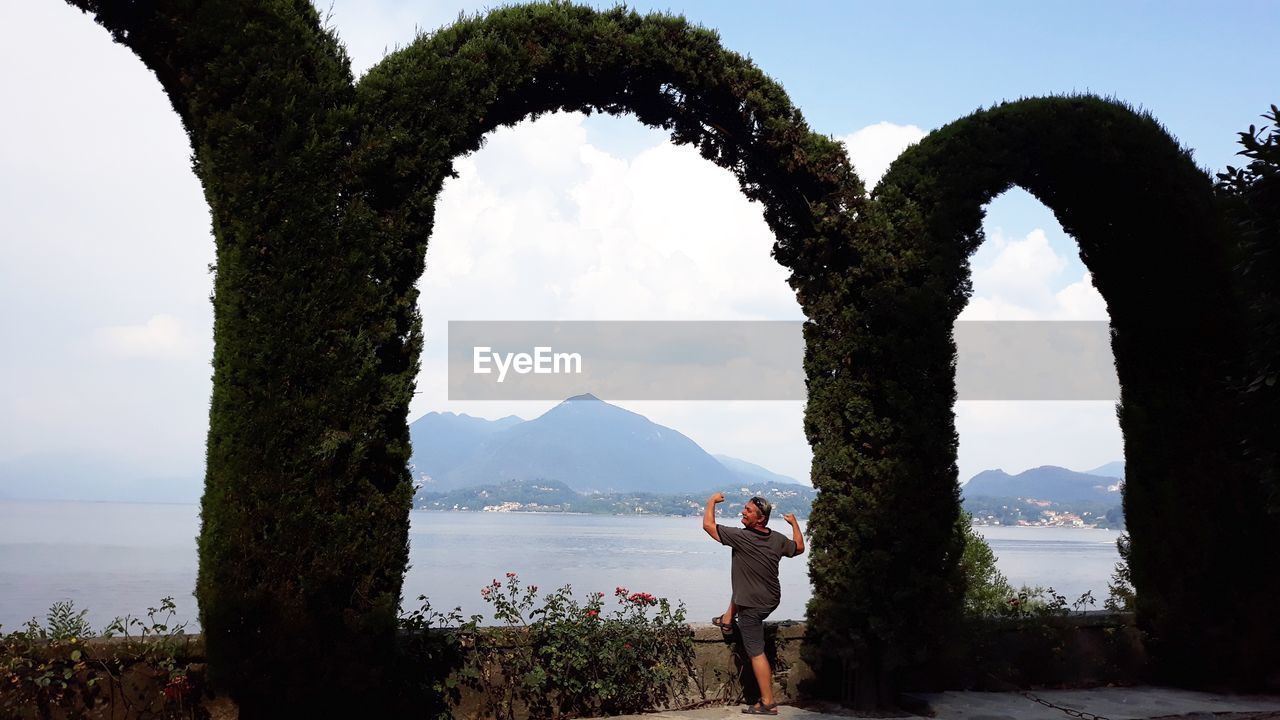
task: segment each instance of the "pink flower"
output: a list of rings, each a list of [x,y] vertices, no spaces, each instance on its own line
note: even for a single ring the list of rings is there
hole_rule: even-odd
[[[586,611],[586,615],[589,617],[597,617],[599,613],[598,610],[592,609]]]
[[[512,578],[516,577],[516,573],[514,572],[507,572],[506,575],[507,578]]]

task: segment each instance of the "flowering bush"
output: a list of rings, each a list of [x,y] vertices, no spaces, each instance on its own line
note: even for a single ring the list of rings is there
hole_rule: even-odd
[[[101,632],[103,638],[119,637],[121,641],[114,645],[84,642],[96,635],[86,620],[87,610],[76,611],[73,601],[57,602],[51,607],[43,625],[32,618],[21,631],[0,635],[0,716],[48,718],[98,716],[130,718],[193,718],[205,716],[198,702],[203,689],[203,674],[192,674],[184,623],[175,622],[176,608],[172,597],[165,597],[158,608],[148,608],[145,620],[131,616],[117,618]]]
[[[1092,591],[1087,591],[1068,605],[1067,597],[1058,593],[1052,587],[1046,588],[1023,585],[1016,594],[1012,594],[1007,600],[1000,614],[1006,617],[1021,619],[1038,619],[1069,616],[1072,612],[1081,613],[1086,612],[1088,608],[1096,604]]]
[[[492,606],[494,617],[507,624],[508,629],[478,633],[471,681],[503,690],[489,694],[489,714],[495,717],[514,717],[516,704],[524,704],[533,718],[554,718],[639,712],[661,706],[683,688],[691,675],[693,650],[682,604],[674,609],[666,599],[617,587],[613,593],[614,607],[606,610],[604,592],[592,592],[581,605],[567,585],[545,595],[539,604],[536,585],[522,586],[517,573],[507,573],[505,584],[497,579],[481,590],[481,597]]]

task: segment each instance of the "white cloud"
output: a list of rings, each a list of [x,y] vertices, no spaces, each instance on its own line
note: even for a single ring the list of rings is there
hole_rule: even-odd
[[[773,239],[757,206],[744,198],[731,174],[706,162],[692,149],[664,141],[625,159],[588,143],[581,115],[557,114],[494,132],[482,150],[455,163],[458,177],[447,182],[439,200],[437,228],[430,242],[422,287],[425,318],[559,319],[693,319],[800,318],[799,308],[786,282],[787,273],[770,255]]]
[[[555,403],[449,402],[446,397],[443,343],[446,319],[729,319],[802,317],[780,267],[768,255],[773,239],[756,206],[743,199],[733,177],[689,150],[661,140],[626,157],[589,144],[580,115],[554,115],[494,132],[481,152],[457,162],[458,178],[449,181],[439,201],[438,226],[429,251],[422,300],[429,346],[412,415],[445,408],[492,418],[509,413],[533,418]],[[1070,262],[1054,251],[1042,230],[1011,240],[997,228],[974,262],[975,295],[967,319],[1106,319],[1105,308],[1086,277],[1060,288]],[[988,422],[974,422],[974,409],[958,411],[958,426],[964,435],[963,474],[997,465],[1040,464],[1078,456],[1114,460],[1119,436],[1109,402],[1083,414],[1062,403],[981,403],[1012,406]],[[803,403],[627,403],[622,405],[687,434],[711,450],[737,456],[806,480],[811,455],[802,431]],[[875,181],[900,150],[923,134],[918,128],[881,124],[850,135],[855,161],[875,164],[865,175]],[[1022,452],[1011,457],[1008,439]]]
[[[212,283],[207,267],[214,259],[209,216],[200,184],[192,173],[188,137],[156,79],[132,53],[76,8],[35,0],[9,0],[0,4],[0,94],[12,101],[0,118],[0,177],[0,252],[0,304],[13,311],[0,314],[0,332],[8,352],[0,353],[0,462],[42,453],[55,457],[81,452],[119,458],[133,468],[156,475],[199,477],[208,415],[212,314],[208,299]]]
[[[1081,471],[1123,458],[1123,439],[1119,427],[1114,403],[1102,401],[1023,401],[1017,402],[963,401],[956,404],[956,424],[960,439],[958,461],[960,482],[966,481],[980,471],[999,468],[1011,474],[1042,465],[1055,465]]]
[[[1057,253],[1051,246],[1043,229],[1035,229],[1021,239],[1008,239],[1000,228],[995,228],[984,245],[972,258],[973,293],[969,304],[960,315],[960,320],[1107,320],[1106,304],[1093,286],[1087,270],[1078,281],[1063,286],[1064,273],[1070,265],[1069,259]]]
[[[96,341],[99,347],[112,355],[124,357],[181,357],[201,348],[184,329],[181,319],[169,314],[153,315],[145,324],[110,326],[102,328],[96,333]]]
[[[1012,474],[1043,465],[1056,465],[1083,471],[1123,457],[1123,442],[1113,402],[1003,401],[959,401],[956,406],[956,425],[960,440],[958,463],[961,482],[986,469],[1000,468]],[[1108,320],[1107,308],[1086,270],[1078,280],[1069,283],[1067,273],[1074,264],[1070,258],[1055,251],[1044,229],[1034,229],[1022,238],[1011,239],[998,227],[987,230],[988,239],[972,258],[973,295],[959,320]]]
[[[438,203],[437,226],[429,246],[421,300],[428,345],[411,415],[447,409],[493,418],[513,412],[527,418],[538,415],[555,403],[448,402],[443,353],[447,319],[673,319],[800,319],[802,315],[781,266],[770,256],[773,239],[758,206],[744,199],[732,174],[704,160],[691,148],[675,146],[663,137],[625,154],[590,144],[583,115],[555,114],[493,132],[482,150],[455,163],[458,177],[447,182]],[[690,436],[711,450],[737,455],[800,478],[808,478],[809,450],[802,433],[802,403],[644,403],[620,403]],[[608,123],[605,134],[653,137],[631,119],[592,118],[593,131]]]
[[[360,77],[387,54],[412,43],[419,32],[431,32],[456,21],[460,14],[473,14],[497,4],[470,0],[464,2],[438,3],[369,2],[365,0],[314,0],[313,4],[319,12],[322,19],[328,18],[327,26],[336,29],[339,38],[348,51],[355,76]]]
[[[840,139],[846,146],[849,155],[859,176],[868,190],[874,188],[894,160],[908,147],[919,142],[927,133],[914,125],[898,125],[885,121],[861,129]]]
[[[0,317],[7,346],[26,350],[0,355],[0,459],[81,448],[106,451],[162,473],[201,464],[208,412],[211,278],[204,268],[214,259],[208,210],[191,166],[188,139],[154,76],[126,49],[74,8],[38,0],[0,2],[0,58],[11,71],[0,77],[0,89],[19,111],[0,114],[0,135],[23,140],[0,145],[0,213],[6,217],[0,273],[0,303],[25,310]],[[530,418],[551,404],[449,403],[439,359],[447,319],[799,319],[801,315],[783,270],[770,256],[773,239],[757,207],[743,199],[733,176],[627,120],[606,119],[638,142],[592,145],[601,117],[586,128],[580,116],[554,115],[493,133],[485,149],[457,163],[459,177],[448,183],[439,205],[426,273],[420,284],[428,345],[412,413],[453,408],[493,418],[511,412]],[[735,455],[800,478],[808,475],[809,450],[802,435],[800,403],[628,403],[637,410],[686,433],[711,450]],[[455,18],[455,9],[344,1],[334,5],[334,22],[351,51],[357,76],[391,48]],[[925,134],[915,126],[880,123],[843,138],[865,182],[872,187],[898,152]],[[1048,292],[1064,317],[1097,311],[1084,280]],[[966,448],[982,444],[965,433]]]
[[[1090,273],[1086,272],[1082,278],[1054,294],[1057,310],[1055,319],[1078,320],[1105,320],[1109,317],[1105,301],[1093,285]]]

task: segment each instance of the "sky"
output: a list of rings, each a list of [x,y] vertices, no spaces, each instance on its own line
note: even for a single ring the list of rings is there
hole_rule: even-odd
[[[137,59],[82,13],[52,0],[5,0],[0,9],[0,215],[0,496],[191,502],[200,494],[210,389],[213,244],[208,215],[183,129],[155,79]],[[1212,172],[1234,161],[1236,135],[1279,99],[1261,69],[1280,23],[1280,3],[1013,2],[634,2],[638,11],[672,11],[719,32],[725,47],[748,56],[785,88],[815,131],[843,140],[869,188],[901,150],[939,126],[1002,100],[1079,91],[1114,97],[1151,112]],[[410,420],[432,410],[533,418],[555,403],[449,402],[445,387],[443,345],[447,320],[801,320],[785,271],[769,255],[772,239],[757,205],[744,200],[732,176],[632,119],[559,114],[493,132],[482,150],[456,161],[457,176],[443,188],[421,288],[427,345]],[[962,320],[1106,320],[1106,306],[1052,213],[1018,189],[992,201],[985,226],[989,238],[971,260],[975,294]],[[958,402],[960,479],[993,467],[1015,472],[1050,463],[1083,471],[1123,457],[1123,445],[1112,402]],[[685,433],[711,452],[733,455],[807,482],[810,453],[801,429],[801,402],[621,402],[623,406]],[[385,0],[345,0],[319,6],[349,51],[357,79],[393,49],[487,5]]]

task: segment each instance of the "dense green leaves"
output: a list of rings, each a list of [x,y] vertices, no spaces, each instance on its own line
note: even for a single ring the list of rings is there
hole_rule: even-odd
[[[1280,457],[1275,448],[1276,438],[1280,436],[1280,290],[1280,185],[1280,108],[1274,105],[1264,117],[1269,123],[1261,128],[1253,126],[1239,135],[1242,148],[1238,154],[1248,161],[1242,168],[1230,167],[1218,175],[1217,189],[1238,245],[1237,275],[1239,296],[1247,311],[1248,343],[1245,366],[1238,383],[1243,409],[1248,418],[1247,434],[1241,448],[1247,459],[1261,476],[1268,495],[1268,510],[1280,516]]]
[[[1109,307],[1114,355],[1122,396],[1118,411],[1126,448],[1125,515],[1132,542],[1129,559],[1139,621],[1167,679],[1188,683],[1225,682],[1257,684],[1276,663],[1280,621],[1269,610],[1280,576],[1269,571],[1280,548],[1280,527],[1263,513],[1263,489],[1256,469],[1240,461],[1239,440],[1248,434],[1232,388],[1247,342],[1232,271],[1233,247],[1226,237],[1209,178],[1156,122],[1117,103],[1087,96],[1025,100],[998,106],[945,126],[902,155],[876,190],[876,199],[892,217],[898,258],[922,258],[915,267],[898,265],[914,275],[909,285],[933,289],[917,299],[932,306],[923,316],[944,319],[948,328],[969,294],[966,259],[982,240],[982,206],[1013,185],[1021,186],[1045,203],[1079,243],[1082,258]],[[950,397],[940,392],[916,398],[915,412],[933,424],[924,437],[949,437],[953,432]],[[952,350],[941,348],[919,364],[928,377],[951,376]],[[929,472],[954,476],[955,469],[940,460]],[[896,313],[911,312],[914,300],[886,305]]]
[[[1129,481],[1126,502],[1139,615],[1173,668],[1188,649],[1206,650],[1191,666],[1229,671],[1275,647],[1277,620],[1264,612],[1280,574],[1255,579],[1277,554],[1274,526],[1263,521],[1260,485],[1233,453],[1243,430],[1228,378],[1240,377],[1244,332],[1228,269],[1236,245],[1255,254],[1271,240],[1228,244],[1209,180],[1155,122],[1115,103],[1089,97],[1028,100],[983,111],[936,132],[900,158],[869,201],[840,144],[811,131],[783,91],[748,60],[722,48],[715,34],[676,17],[553,3],[504,8],[414,40],[354,83],[345,53],[307,0],[174,2],[164,5],[73,0],[137,53],[157,75],[187,128],[212,215],[217,250],[214,375],[197,589],[213,681],[230,690],[247,719],[287,706],[292,714],[370,715],[384,699],[407,547],[410,451],[406,417],[422,344],[417,292],[439,192],[457,157],[479,149],[488,131],[551,111],[631,113],[735,174],[745,196],[760,202],[806,316],[807,436],[814,449],[810,629],[806,655],[839,694],[870,704],[889,702],[893,672],[924,660],[956,625],[964,595],[956,461],[953,321],[969,297],[967,259],[981,241],[982,206],[1015,184],[1047,204],[1074,237],[1111,311]],[[1269,217],[1275,183],[1247,176],[1226,192],[1258,218]],[[1258,178],[1275,164],[1258,144]],[[1241,600],[1219,592],[1245,579]],[[1242,627],[1256,643],[1232,644]]]
[[[848,212],[862,201],[862,190],[839,143],[811,132],[783,92],[748,60],[721,48],[715,34],[674,17],[551,3],[503,9],[415,40],[353,83],[346,55],[307,1],[173,3],[163,9],[78,0],[156,72],[187,128],[212,214],[217,247],[214,378],[197,590],[213,679],[231,692],[248,718],[285,705],[294,713],[369,714],[383,695],[373,691],[386,679],[407,548],[409,502],[407,411],[422,345],[416,290],[434,217],[434,202],[455,157],[476,150],[493,128],[556,110],[633,114],[736,174],[745,194],[759,202],[778,239],[777,257],[797,269],[797,288],[826,273],[805,259],[816,246],[832,254],[842,247]]]

